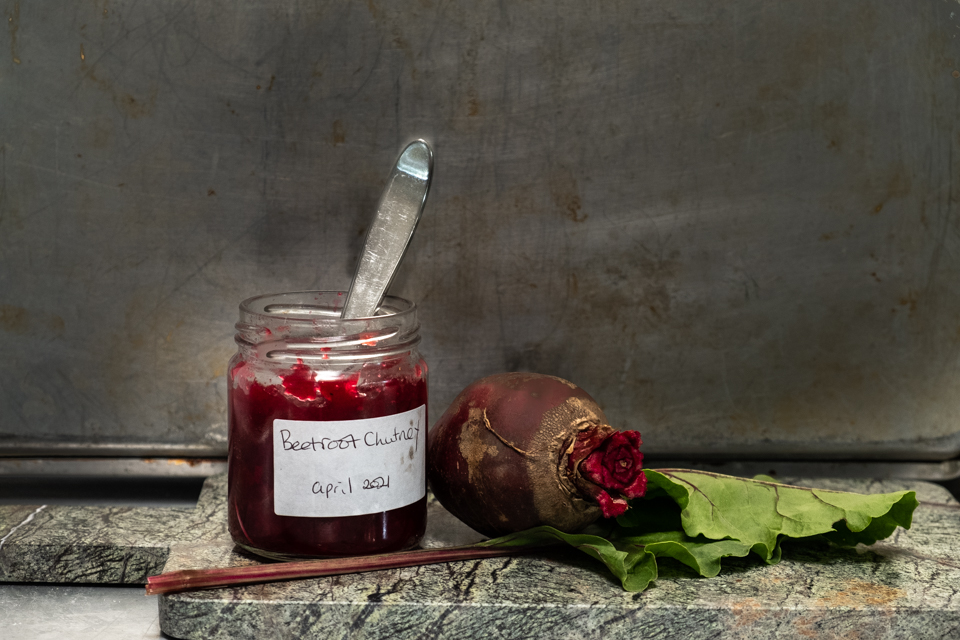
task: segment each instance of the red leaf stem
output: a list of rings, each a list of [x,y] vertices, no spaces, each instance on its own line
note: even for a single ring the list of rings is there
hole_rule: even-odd
[[[476,559],[517,555],[541,549],[542,545],[503,548],[472,546],[417,550],[378,555],[286,562],[240,567],[172,571],[147,578],[146,595],[170,593],[188,590],[347,574]]]

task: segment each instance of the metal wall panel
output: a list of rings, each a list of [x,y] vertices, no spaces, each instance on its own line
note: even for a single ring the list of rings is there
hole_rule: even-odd
[[[650,452],[684,454],[946,458],[960,453],[960,237],[956,206],[960,197],[960,4],[944,0],[914,2],[707,0],[607,2],[333,2],[297,0],[0,0],[6,20],[0,54],[0,452],[21,453],[52,447],[121,452],[221,453],[225,445],[225,372],[239,300],[279,289],[347,288],[380,190],[399,149],[415,136],[429,139],[437,152],[436,178],[423,220],[391,292],[419,302],[435,418],[470,379],[502,370],[535,370],[571,378],[597,397],[616,426],[639,428]]]

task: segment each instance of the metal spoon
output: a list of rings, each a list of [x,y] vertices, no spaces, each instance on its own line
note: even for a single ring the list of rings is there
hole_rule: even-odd
[[[413,234],[423,209],[432,177],[433,153],[427,142],[417,140],[406,147],[399,157],[380,199],[375,218],[366,238],[363,251],[341,315],[342,319],[348,319],[374,316],[393,278]]]

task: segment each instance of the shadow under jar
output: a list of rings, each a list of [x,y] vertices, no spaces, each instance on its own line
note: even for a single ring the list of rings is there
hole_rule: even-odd
[[[415,547],[423,536],[426,520],[425,456],[427,424],[427,368],[417,349],[420,338],[415,304],[388,295],[374,317],[345,320],[340,318],[345,292],[310,291],[262,295],[241,302],[236,338],[239,349],[228,368],[228,415],[229,429],[228,488],[229,532],[239,546],[258,555],[279,559],[355,555],[390,552]]]

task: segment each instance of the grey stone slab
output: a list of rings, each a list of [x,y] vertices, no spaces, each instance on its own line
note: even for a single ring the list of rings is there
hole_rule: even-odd
[[[914,527],[868,549],[840,550],[821,543],[786,543],[783,562],[771,567],[749,559],[725,561],[722,575],[706,580],[668,562],[661,562],[661,577],[646,593],[627,593],[595,562],[573,550],[531,556],[462,562],[353,575],[167,595],[160,598],[161,629],[177,638],[321,637],[326,638],[616,638],[679,637],[692,638],[942,638],[960,636],[960,604],[956,596],[960,581],[960,507],[945,489],[921,482],[800,479],[801,484],[874,493],[914,488],[923,502],[916,514]],[[256,561],[215,544],[177,546],[172,552],[166,570],[250,564]],[[428,545],[468,542],[471,533],[433,504]]]
[[[195,508],[170,508],[54,505],[0,505],[0,582],[34,582],[124,584],[144,584],[147,577],[163,570],[172,546],[198,540],[215,539],[226,535],[225,519],[219,505],[225,490],[223,477],[207,482]]]
[[[924,482],[811,479],[793,479],[797,484],[863,492],[915,489],[921,501],[913,527],[869,548],[843,551],[818,542],[785,543],[783,561],[771,567],[750,559],[728,559],[720,576],[703,580],[680,566],[661,561],[661,577],[644,593],[628,593],[595,562],[572,549],[520,557],[461,562],[352,575],[164,595],[158,598],[161,631],[175,638],[259,638],[263,637],[330,638],[648,638],[941,638],[960,637],[960,506],[942,487]],[[195,509],[167,509],[0,506],[0,581],[61,582],[144,582],[146,575],[179,569],[256,564],[257,559],[235,552],[225,526],[225,477],[210,478]],[[468,542],[479,538],[433,502],[425,546],[441,546]]]

